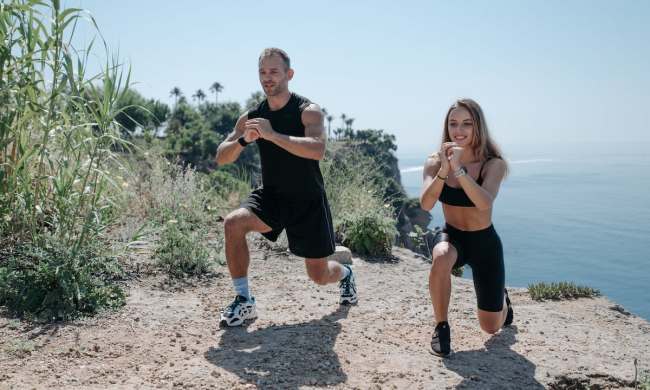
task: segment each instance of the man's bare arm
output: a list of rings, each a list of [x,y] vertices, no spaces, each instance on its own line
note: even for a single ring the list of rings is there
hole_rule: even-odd
[[[218,147],[215,160],[218,165],[223,165],[231,163],[237,160],[244,147],[239,144],[237,140],[240,136],[244,135],[246,131],[245,124],[248,118],[248,111],[242,115],[238,119],[234,129],[222,143]],[[250,138],[256,137],[253,135],[249,135]]]

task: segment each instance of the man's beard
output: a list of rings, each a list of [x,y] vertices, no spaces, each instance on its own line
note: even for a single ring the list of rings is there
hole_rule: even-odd
[[[283,91],[282,85],[276,85],[273,87],[267,92],[265,89],[266,96],[276,96],[282,93]]]

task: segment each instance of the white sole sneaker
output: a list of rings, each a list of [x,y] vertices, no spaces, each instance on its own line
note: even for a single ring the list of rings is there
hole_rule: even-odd
[[[340,296],[340,304],[344,305],[348,305],[355,304],[358,300],[356,288],[356,284],[354,275],[352,272],[351,268],[346,266],[351,272],[349,276],[350,280],[348,282],[350,285],[349,291],[345,291],[345,289],[343,286],[343,281],[341,281],[340,288],[341,295]]]
[[[221,312],[219,324],[222,327],[233,327],[242,325],[247,320],[258,318],[257,317],[256,307],[254,298],[252,298],[248,301],[244,302],[234,302]]]

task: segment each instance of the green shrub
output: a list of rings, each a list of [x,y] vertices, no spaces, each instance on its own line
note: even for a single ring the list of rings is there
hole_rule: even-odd
[[[333,221],[337,239],[356,253],[372,255],[389,255],[396,235],[395,221],[391,204],[383,198],[384,190],[377,167],[373,160],[362,155],[346,154],[344,158],[325,161],[321,164],[329,203],[332,211]]]
[[[237,170],[234,174],[222,169],[211,172],[209,175],[209,183],[210,185],[220,197],[226,200],[234,206],[233,202],[238,205],[245,195],[246,196],[251,190],[250,180],[243,171]]]
[[[222,225],[217,223],[218,215],[223,215],[230,209],[229,202],[224,197],[230,195],[227,191],[219,192],[213,182],[221,180],[230,180],[228,185],[244,187],[242,183],[232,176],[220,175],[210,176],[196,171],[191,167],[186,167],[170,162],[163,157],[161,150],[150,150],[143,154],[131,156],[131,164],[137,168],[128,185],[128,194],[124,203],[128,210],[124,215],[121,235],[126,238],[139,234],[154,243],[153,259],[156,265],[164,269],[170,276],[179,277],[202,274],[208,272],[216,259],[220,264],[223,256],[223,232]],[[145,227],[140,229],[137,223],[127,220],[135,215],[137,221],[144,221]],[[218,253],[211,260],[210,253]]]
[[[599,290],[584,286],[579,286],[571,282],[547,283],[541,282],[528,285],[528,290],[532,299],[539,301],[550,299],[551,300],[572,299],[584,297],[589,297],[600,296],[600,292]]]
[[[0,305],[5,305],[12,313],[40,320],[63,320],[73,318],[81,314],[95,314],[103,308],[115,308],[124,304],[125,300],[124,292],[116,282],[117,278],[121,277],[122,271],[115,257],[103,255],[100,251],[101,245],[86,245],[76,251],[50,236],[42,245],[24,243],[8,252],[0,253]]]
[[[358,254],[365,255],[390,255],[396,232],[393,219],[377,213],[364,214],[352,213],[346,215],[340,224],[338,229],[342,237],[342,243]]]
[[[645,373],[639,382],[638,387],[639,390],[650,390],[650,373]]]
[[[163,228],[156,248],[154,254],[157,264],[167,271],[170,276],[181,277],[188,275],[200,275],[208,272],[212,264],[210,260],[209,252],[204,243],[207,235],[203,229],[192,230],[187,223],[175,220],[170,220]]]

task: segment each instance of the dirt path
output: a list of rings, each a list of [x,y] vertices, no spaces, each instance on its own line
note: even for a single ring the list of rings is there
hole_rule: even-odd
[[[360,303],[351,307],[338,307],[338,286],[317,286],[307,280],[301,259],[272,252],[257,252],[252,259],[251,285],[258,302],[259,318],[248,326],[229,330],[217,329],[218,310],[233,299],[230,279],[225,273],[188,287],[160,287],[165,278],[155,275],[130,283],[128,303],[121,311],[97,318],[66,324],[32,328],[18,321],[0,317],[0,389],[61,388],[197,388],[279,388],[440,389],[449,388],[504,389],[569,388],[581,383],[613,388],[632,386],[635,358],[650,369],[650,323],[611,309],[612,303],[605,299],[585,299],[569,302],[535,303],[523,289],[511,291],[515,309],[515,326],[492,337],[481,332],[475,317],[475,300],[471,281],[455,279],[450,317],[454,355],[441,361],[427,352],[433,324],[427,289],[428,265],[405,249],[394,249],[394,262],[376,263],[355,259],[354,268],[360,295]]]

